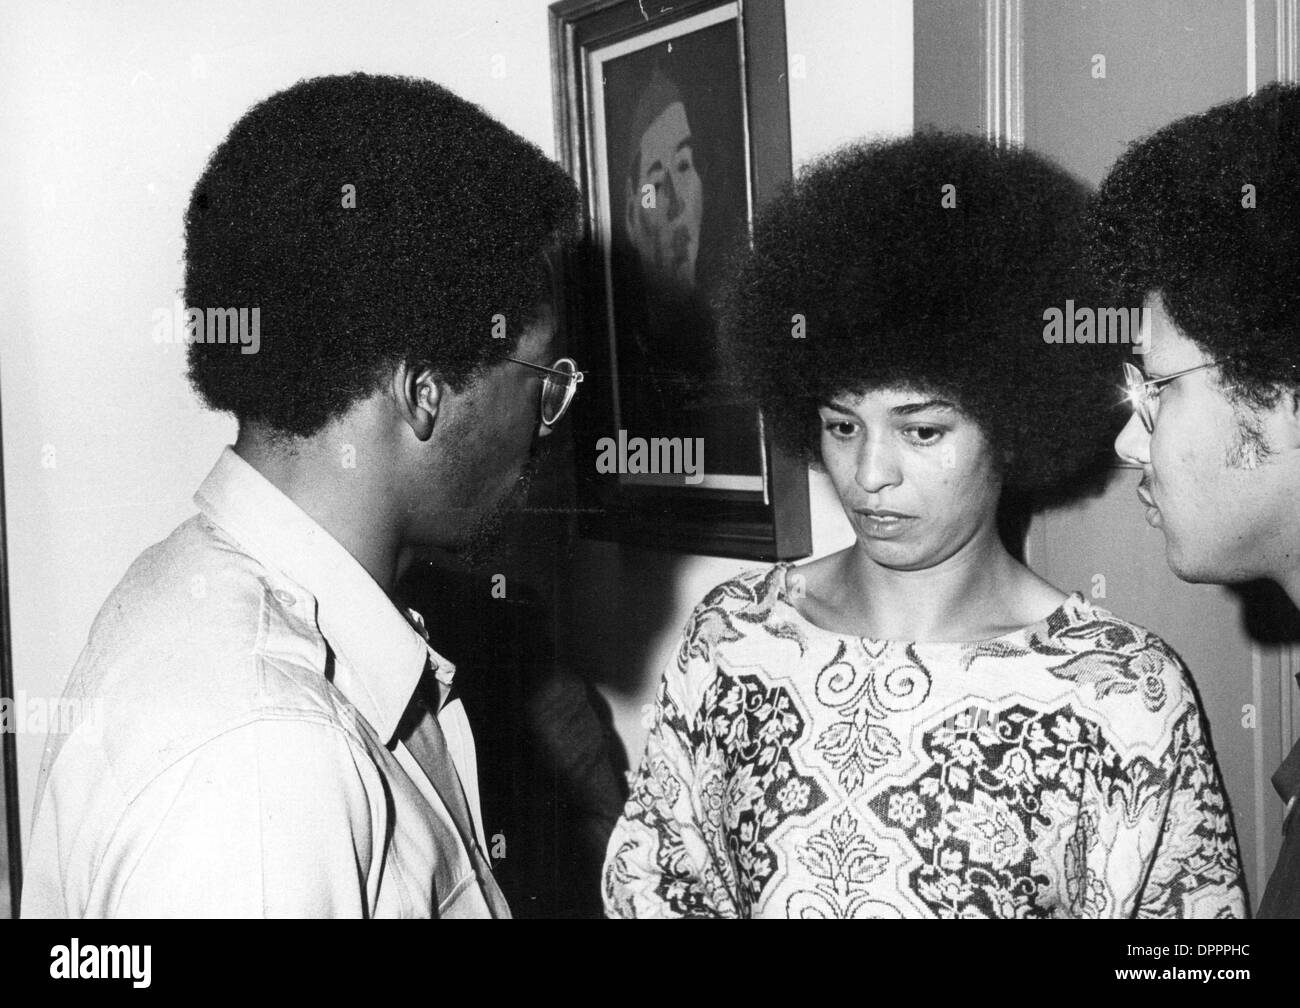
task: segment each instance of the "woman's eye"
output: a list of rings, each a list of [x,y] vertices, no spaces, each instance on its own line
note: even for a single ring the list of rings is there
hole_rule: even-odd
[[[934,444],[942,437],[945,432],[943,428],[932,426],[919,425],[907,428],[907,432],[916,443],[927,445]]]
[[[832,420],[824,422],[824,429],[834,437],[842,440],[850,438],[856,433],[857,425],[853,422],[842,420]]]

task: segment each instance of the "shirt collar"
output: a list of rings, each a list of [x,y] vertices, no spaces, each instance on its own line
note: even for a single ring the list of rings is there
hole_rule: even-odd
[[[198,508],[264,566],[276,570],[303,590],[314,604],[317,627],[335,653],[343,658],[353,673],[347,695],[385,743],[390,742],[427,663],[443,684],[449,685],[455,668],[429,647],[422,619],[411,610],[400,611],[355,558],[291,500],[228,446],[193,498]]]

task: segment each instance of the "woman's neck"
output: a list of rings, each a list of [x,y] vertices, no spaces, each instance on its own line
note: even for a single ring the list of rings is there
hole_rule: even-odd
[[[842,604],[846,612],[855,612],[862,625],[872,631],[866,635],[879,639],[937,642],[979,640],[999,636],[1041,617],[1042,601],[1052,597],[1041,593],[1047,586],[1007,552],[994,528],[988,528],[939,565],[924,570],[900,571],[881,566],[857,546],[843,553],[840,582],[845,593]]]

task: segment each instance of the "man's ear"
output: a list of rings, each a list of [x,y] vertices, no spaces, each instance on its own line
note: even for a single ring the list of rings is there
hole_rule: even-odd
[[[427,441],[432,434],[439,412],[443,405],[445,387],[438,377],[427,365],[416,365],[403,361],[396,365],[391,376],[391,395],[399,415],[420,441]]]

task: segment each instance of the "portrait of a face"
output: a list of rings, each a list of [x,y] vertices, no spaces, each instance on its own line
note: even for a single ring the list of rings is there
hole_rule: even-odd
[[[750,213],[743,88],[735,20],[714,20],[697,28],[664,29],[655,40],[616,48],[601,62],[598,77],[606,203],[610,340],[617,371],[617,425],[633,436],[703,438],[709,474],[702,487],[762,492],[761,432],[757,411],[728,390],[717,348],[717,322],[710,303],[728,257],[746,237]]]
[[[736,0],[640,8],[629,0],[584,6],[575,0],[562,47],[561,149],[585,199],[585,234],[581,251],[567,260],[573,283],[566,287],[565,333],[581,356],[589,384],[574,417],[575,449],[595,454],[578,486],[586,510],[579,524],[595,538],[652,543],[679,552],[693,547],[723,555],[804,555],[807,466],[776,443],[725,345],[718,305],[733,261],[748,248],[754,209],[790,179],[791,170],[785,45],[770,42],[782,33],[780,4],[747,6]],[[686,479],[686,462],[612,465],[600,445],[689,446],[698,460]]]
[[[687,291],[695,289],[705,197],[705,191],[688,114],[677,87],[657,70],[640,101],[631,134],[636,141],[625,191],[625,228],[646,282],[662,290]]]

